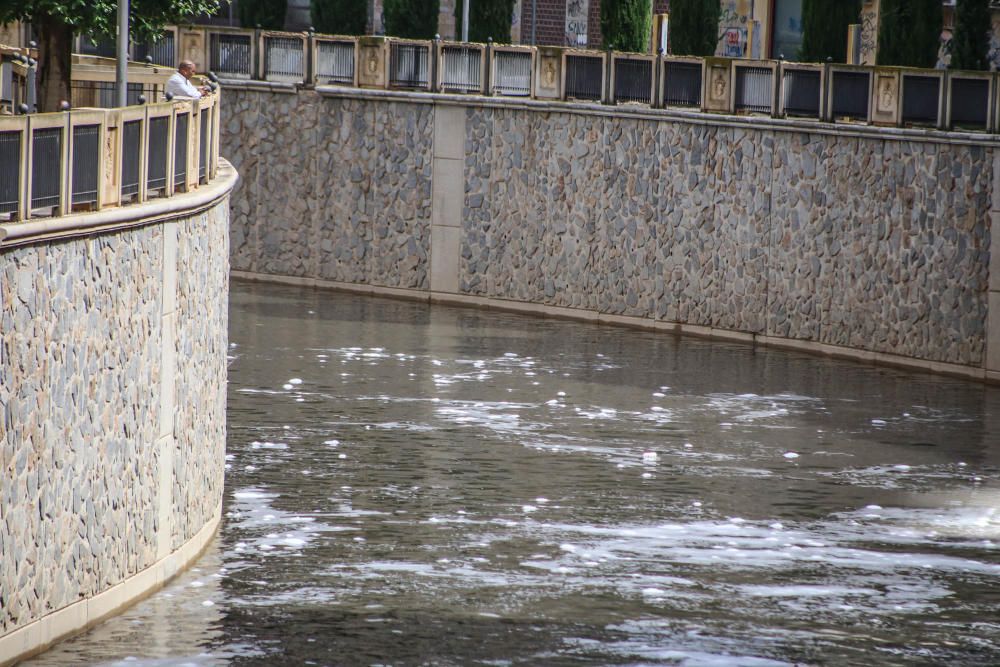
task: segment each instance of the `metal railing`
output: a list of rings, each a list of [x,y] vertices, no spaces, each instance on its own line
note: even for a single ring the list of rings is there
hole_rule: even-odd
[[[568,100],[603,101],[605,65],[604,54],[576,52],[565,52],[563,61],[564,83],[564,98]]]
[[[264,60],[262,70],[264,78],[269,81],[303,82],[306,74],[305,51],[305,40],[300,36],[291,36],[284,34],[265,34],[262,38],[263,47],[262,51]]]
[[[769,114],[774,113],[775,73],[774,67],[766,64],[756,65],[745,65],[741,63],[734,63],[733,69],[735,90],[733,103],[736,113],[743,112]]]
[[[483,67],[485,59],[485,50],[479,45],[442,44],[440,48],[440,78],[439,91],[453,93],[476,93],[481,94],[483,90]]]
[[[822,103],[823,73],[821,68],[787,68],[783,66],[782,71],[781,94],[781,113],[786,116],[794,116],[814,118],[820,118],[822,114]]]
[[[249,79],[254,76],[254,54],[252,34],[243,34],[227,32],[214,32],[209,34],[209,64],[210,70],[220,75],[227,77]]]
[[[850,70],[842,69],[835,69],[831,70],[830,97],[830,112],[827,117],[832,121],[843,120],[868,121],[870,115],[870,102],[871,72],[854,68]]]
[[[176,32],[168,29],[158,40],[136,44],[134,48],[134,59],[142,62],[147,61],[153,64],[170,67],[175,67],[177,63],[176,48]]]
[[[516,50],[512,48],[499,48],[492,51],[491,93],[497,95],[506,96],[527,97],[531,95],[532,87],[533,49]]]
[[[316,39],[315,44],[314,66],[315,70],[315,83],[321,84],[357,85],[356,75],[357,45],[356,40],[346,39]]]
[[[904,73],[902,77],[902,97],[901,120],[904,125],[925,125],[936,126],[940,125],[940,107],[943,76],[927,75]]]
[[[431,83],[429,67],[431,43],[398,42],[394,41],[389,44],[389,85],[394,88],[415,89],[428,89]]]
[[[197,100],[181,100],[109,109],[83,109],[52,113],[0,117],[0,210],[0,221],[8,222],[64,215],[77,210],[97,210],[113,206],[141,202],[153,197],[168,197],[211,181],[218,169],[219,96],[209,95]]]
[[[662,71],[662,99],[664,106],[700,107],[702,99],[702,80],[703,64],[699,61],[685,61],[666,59],[663,64]]]
[[[636,103],[648,105],[653,104],[654,86],[654,61],[651,57],[639,56],[615,55],[613,59],[613,98],[616,103]]]
[[[994,95],[992,77],[986,75],[948,75],[948,127],[955,128],[977,130],[986,130],[991,129],[991,99]]]

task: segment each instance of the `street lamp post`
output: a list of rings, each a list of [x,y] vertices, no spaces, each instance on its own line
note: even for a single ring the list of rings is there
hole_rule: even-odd
[[[127,106],[127,63],[129,28],[129,0],[118,0],[118,17],[116,67],[116,96],[117,106],[122,107]]]
[[[469,25],[470,5],[472,0],[463,0],[462,25],[462,42],[468,42],[468,31]]]

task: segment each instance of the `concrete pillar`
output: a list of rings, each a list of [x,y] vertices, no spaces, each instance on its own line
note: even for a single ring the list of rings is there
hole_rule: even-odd
[[[432,177],[432,213],[430,275],[431,291],[455,294],[459,292],[459,265],[461,230],[465,188],[464,170],[465,154],[465,107],[437,104],[434,109],[433,168]]]
[[[990,223],[990,233],[991,237],[990,248],[989,284],[986,334],[986,366],[987,378],[1000,383],[1000,150],[994,149]]]

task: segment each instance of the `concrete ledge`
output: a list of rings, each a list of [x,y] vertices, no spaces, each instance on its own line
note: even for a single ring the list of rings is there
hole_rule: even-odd
[[[272,275],[242,271],[232,271],[231,275],[234,279],[329,289],[367,295],[413,300],[439,304],[488,309],[676,334],[803,352],[809,354],[954,377],[992,384],[1000,384],[1000,372],[944,362],[918,359],[885,353],[844,347],[811,341],[785,338],[683,323],[654,320],[639,317],[607,314],[587,310],[530,303],[484,297],[401,288],[391,288],[314,279]]]
[[[162,588],[167,582],[199,558],[215,534],[221,519],[221,502],[216,509],[213,518],[192,538],[178,549],[149,567],[92,598],[79,601],[35,621],[0,638],[0,667],[5,667],[43,651],[60,640],[83,631],[95,625]]]
[[[221,158],[217,176],[213,181],[191,192],[178,194],[168,198],[151,200],[140,204],[86,213],[20,222],[0,224],[0,249],[37,243],[83,236],[157,224],[198,213],[214,206],[234,188],[238,179],[237,171],[226,161]]]

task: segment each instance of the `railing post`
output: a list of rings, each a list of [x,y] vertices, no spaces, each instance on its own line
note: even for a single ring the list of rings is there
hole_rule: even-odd
[[[65,117],[65,123],[63,133],[63,138],[60,148],[60,195],[59,216],[65,215],[71,210],[72,188],[72,156],[73,130],[72,115],[68,107],[61,109]]]
[[[30,128],[30,116],[25,118],[23,125],[20,153],[19,166],[21,173],[19,181],[17,220],[24,220],[28,219],[30,207],[30,177],[31,173],[30,168],[30,141],[31,137]]]
[[[259,81],[264,79],[263,73],[264,73],[266,66],[264,62],[265,56],[265,52],[261,28],[260,24],[257,24],[253,32],[253,38],[250,55],[251,63],[251,79]]]
[[[604,75],[602,83],[602,95],[601,104],[614,104],[614,92],[612,88],[612,84],[614,60],[612,47],[609,45],[606,51],[605,65],[604,70]]]
[[[430,92],[440,92],[441,66],[440,60],[442,56],[441,42],[442,40],[440,34],[435,34],[434,38],[431,44],[430,51],[428,55],[429,63]]]
[[[306,40],[304,46],[305,51],[304,56],[304,61],[303,84],[307,87],[313,87],[315,80],[315,64],[314,60],[315,52],[315,30],[313,26],[309,26],[306,36]]]
[[[493,37],[488,37],[486,47],[484,54],[484,67],[480,68],[483,73],[483,79],[481,83],[481,94],[486,95],[490,94],[492,75],[493,41]]]

